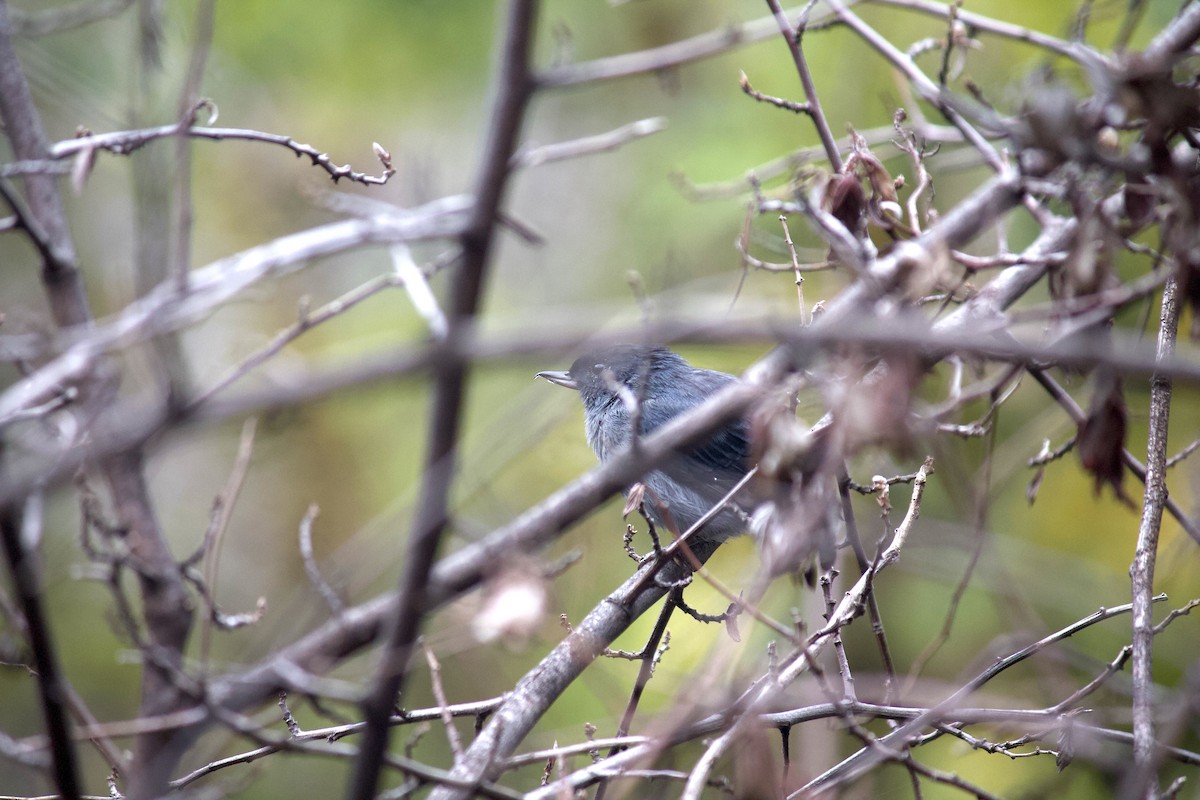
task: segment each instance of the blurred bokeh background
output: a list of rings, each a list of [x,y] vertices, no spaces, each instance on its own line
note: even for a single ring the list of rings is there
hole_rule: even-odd
[[[753,101],[738,89],[739,70],[767,94],[800,98],[797,76],[782,40],[774,37],[662,73],[541,92],[534,100],[521,141],[544,144],[604,132],[641,118],[665,117],[666,130],[610,152],[524,170],[515,175],[506,208],[543,238],[537,246],[502,233],[482,319],[485,330],[545,330],[593,319],[597,328],[651,319],[742,314],[797,319],[792,276],[744,270],[734,244],[745,218],[745,187],[700,201],[680,186],[735,182],[760,165],[819,142],[809,120]],[[282,149],[256,142],[193,143],[194,266],[330,219],[326,194],[343,191],[406,206],[468,191],[481,147],[498,2],[236,0],[220,4],[201,93],[217,104],[220,125],[287,134],[363,171],[378,172],[370,143],[389,149],[399,172],[385,187],[342,186]],[[1074,433],[1068,418],[1029,380],[1002,410],[994,438],[921,441],[915,453],[866,452],[851,465],[854,479],[913,472],[926,451],[938,459],[919,525],[899,565],[877,584],[885,625],[902,675],[937,636],[977,543],[982,552],[945,645],[931,657],[910,697],[934,700],[987,663],[1098,608],[1127,602],[1138,513],[1093,486],[1073,454],[1050,465],[1034,505],[1026,499],[1030,458]],[[264,655],[328,616],[304,574],[295,531],[308,505],[319,504],[315,550],[328,577],[350,603],[394,586],[419,480],[429,387],[421,375],[358,388],[261,418],[250,471],[226,538],[216,593],[224,610],[241,613],[265,596],[269,609],[262,623],[214,638],[211,669],[219,673]],[[574,356],[488,363],[473,374],[451,548],[484,535],[594,465],[574,396],[531,377],[537,369],[564,368]],[[162,67],[148,71],[140,56],[138,2],[106,22],[20,41],[19,50],[52,139],[171,122],[195,36],[195,3],[160,3]],[[614,500],[561,539],[546,559],[577,551],[582,559],[552,584],[548,619],[523,648],[479,645],[469,633],[478,598],[469,597],[436,615],[427,631],[452,702],[500,695],[562,635],[557,616],[577,620],[634,568],[621,548],[621,502]],[[91,579],[78,543],[78,508],[70,487],[55,487],[47,505],[46,591],[68,676],[102,721],[136,715],[139,672],[134,648],[115,633],[108,588]],[[766,4],[748,2],[556,0],[542,8],[536,60],[545,67],[653,47],[766,15]],[[260,287],[188,331],[182,339],[189,382],[204,388],[294,320],[302,301],[317,306],[392,268],[386,251],[365,249],[322,261]],[[136,205],[130,159],[104,155],[69,209],[89,292],[98,315],[115,313],[135,296]],[[159,514],[178,555],[191,552],[203,537],[211,504],[230,473],[243,420],[177,430],[153,443],[147,468]],[[393,289],[312,331],[230,390],[303,380],[306,371],[420,342],[426,331],[402,290]],[[849,31],[837,28],[808,34],[805,47],[834,134],[889,126],[896,107],[922,111],[891,69]],[[769,633],[746,622],[740,644],[718,627],[676,619],[671,644],[641,708],[646,720],[682,698],[701,705],[725,699],[688,692],[715,653],[732,654],[715,686],[739,686],[761,666]],[[922,759],[1010,797],[1105,797],[1111,773],[1080,763],[1057,776],[1052,756],[1011,761],[946,740],[924,750]],[[1050,705],[1087,680],[1128,641],[1128,619],[1119,617],[1054,648],[990,685],[980,704]],[[579,740],[584,721],[611,735],[637,669],[628,661],[603,662],[590,670],[553,709],[526,745]],[[237,797],[337,796],[344,790],[345,763],[282,754],[207,779]],[[1028,46],[984,35],[963,70],[1001,110],[1016,110],[1031,77],[1048,69],[1082,86],[1086,76]],[[24,242],[0,237],[0,300],[6,332],[43,329],[47,314],[34,260]],[[1198,548],[1167,518],[1157,580],[1173,607],[1200,593]],[[1026,0],[972,0],[969,9],[1057,35],[1069,34],[1077,4]],[[32,681],[24,669],[0,669],[0,730],[19,738],[41,730]],[[938,208],[947,209],[988,175],[950,146],[930,159]],[[1156,679],[1176,686],[1197,655],[1198,621],[1187,617],[1157,640]],[[798,770],[819,770],[858,745],[829,725],[813,724],[792,732]],[[860,3],[859,11],[901,49],[946,30],[936,18]],[[699,365],[738,373],[770,348],[767,342],[679,349]],[[710,565],[725,583],[738,588],[754,573],[755,544],[746,538],[725,546]],[[1183,385],[1175,393],[1170,453],[1200,434],[1198,391]],[[804,587],[783,581],[766,597],[765,609],[785,620],[793,607],[813,626],[820,606]],[[850,633],[848,645],[866,695],[880,664],[865,623]],[[1124,3],[1093,2],[1087,39],[1107,48],[1122,18]],[[754,221],[752,251],[767,260],[787,260],[776,219]],[[903,796],[909,777],[894,766],[845,796]],[[1130,442],[1135,454],[1145,442],[1146,384],[1129,382]],[[185,767],[252,747],[252,743],[219,732],[205,739]],[[1198,465],[1186,460],[1171,472],[1171,495],[1194,514]],[[0,793],[37,793],[48,787],[0,758]],[[1177,2],[1148,3],[1133,44],[1143,43],[1176,11]],[[846,276],[819,272],[804,284],[809,303],[835,296]],[[447,764],[445,737],[435,726],[415,747],[416,757]],[[369,653],[335,673],[350,692],[372,673]],[[865,497],[855,507],[868,542],[881,532],[878,504]],[[1153,331],[1159,309],[1154,302],[1126,312],[1119,324]],[[1118,674],[1094,700],[1097,707],[1125,706],[1126,677]],[[824,249],[797,218],[790,227],[804,256],[820,260]],[[423,662],[405,704],[415,707],[433,702]],[[1017,213],[1005,234],[1016,251],[1035,230]],[[702,584],[691,590],[691,604],[717,612],[725,602]],[[89,791],[103,794],[104,768],[86,747]],[[170,163],[175,145],[166,141],[131,156]],[[299,700],[293,710],[305,728],[330,721]],[[909,169],[893,146],[875,149],[897,175]],[[620,645],[635,650],[653,620],[637,623]],[[947,376],[935,372],[924,390],[931,401],[943,394]],[[1069,389],[1086,404],[1088,381],[1066,375]],[[814,396],[799,411],[812,422],[824,411]],[[12,7],[33,14],[57,4],[27,0]],[[901,485],[892,494],[898,521],[909,491]],[[1130,258],[1118,266],[1129,277],[1149,268]],[[646,303],[630,288],[630,271],[639,274]],[[933,51],[918,62],[936,73],[940,56]],[[819,700],[816,688],[800,686],[796,697]],[[641,787],[633,795],[651,797],[672,789]],[[423,246],[418,261],[436,259],[438,247]],[[128,381],[150,380],[132,364]],[[926,798],[955,792],[929,785]]]

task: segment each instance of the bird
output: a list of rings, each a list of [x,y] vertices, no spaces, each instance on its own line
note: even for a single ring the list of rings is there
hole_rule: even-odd
[[[634,418],[638,421],[638,436],[647,436],[671,420],[702,404],[706,399],[738,380],[734,375],[693,366],[666,346],[622,344],[599,349],[578,357],[567,371],[541,371],[534,376],[577,391],[584,407],[586,441],[602,463],[630,444]],[[643,491],[644,511],[656,527],[683,534],[732,491],[754,466],[748,421],[739,417],[723,424],[705,440],[681,450],[645,476],[625,492]],[[726,506],[687,540],[698,558],[705,561],[721,543],[747,530],[754,504],[750,489],[741,487]]]

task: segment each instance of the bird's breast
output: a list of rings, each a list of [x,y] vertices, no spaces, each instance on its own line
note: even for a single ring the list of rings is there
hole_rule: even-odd
[[[618,401],[617,408],[606,409],[600,413],[586,415],[585,433],[589,445],[599,459],[603,461],[627,444],[629,436],[629,420]]]

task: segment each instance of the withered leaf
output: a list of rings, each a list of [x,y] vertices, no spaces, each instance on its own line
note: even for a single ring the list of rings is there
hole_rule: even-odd
[[[724,623],[727,634],[733,642],[742,642],[737,620],[741,610],[739,603],[731,603],[724,614]]]
[[[1104,373],[1098,376],[1096,388],[1086,418],[1079,426],[1076,447],[1082,464],[1095,478],[1095,490],[1098,495],[1105,484],[1111,485],[1118,497],[1124,497],[1121,485],[1124,470],[1122,456],[1127,429],[1127,413],[1120,379],[1110,373]]]
[[[1200,264],[1191,258],[1183,257],[1179,259],[1175,275],[1180,294],[1187,306],[1192,312],[1192,321],[1189,332],[1190,338],[1194,340],[1200,339]],[[1190,251],[1181,251],[1182,255]]]
[[[861,236],[863,231],[866,200],[864,191],[857,175],[851,173],[832,176],[827,184],[823,203],[824,207],[856,237]]]
[[[1131,183],[1124,184],[1123,191],[1123,202],[1126,216],[1133,231],[1140,230],[1151,223],[1155,215],[1158,199],[1156,191],[1148,183]]]
[[[630,487],[628,491],[625,505],[623,509],[623,518],[627,517],[632,513],[641,507],[644,500],[645,489],[645,485],[638,481]]]

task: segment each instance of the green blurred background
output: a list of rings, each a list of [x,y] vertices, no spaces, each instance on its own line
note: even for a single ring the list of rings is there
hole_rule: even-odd
[[[532,104],[522,142],[549,143],[597,133],[646,117],[666,117],[667,130],[608,153],[518,172],[506,207],[545,238],[537,247],[502,233],[483,312],[485,330],[546,329],[580,319],[630,323],[643,313],[628,285],[630,269],[642,275],[652,318],[725,316],[742,275],[734,242],[744,221],[745,195],[695,203],[678,189],[673,174],[700,183],[736,179],[760,164],[818,141],[808,120],[750,100],[738,88],[740,70],[763,92],[798,99],[799,84],[783,42],[776,38],[664,73],[541,93]],[[240,0],[220,4],[202,93],[220,108],[219,125],[288,134],[364,171],[377,172],[371,141],[390,149],[399,173],[384,187],[331,186],[326,176],[280,148],[246,142],[194,143],[195,266],[332,218],[312,195],[337,190],[407,205],[468,191],[480,148],[498,3],[354,0],[328,3]],[[988,662],[1098,608],[1126,602],[1138,516],[1106,492],[1097,497],[1073,454],[1049,466],[1035,506],[1026,501],[1027,459],[1074,432],[1063,414],[1028,380],[999,414],[984,530],[973,524],[989,440],[921,442],[938,460],[917,533],[877,590],[896,660],[903,673],[936,635],[979,535],[984,549],[947,643],[934,655],[910,699],[937,699]],[[250,473],[225,544],[217,595],[224,610],[240,613],[265,596],[270,607],[261,624],[215,637],[211,659],[218,672],[261,657],[328,616],[304,575],[296,544],[296,526],[310,502],[320,504],[315,547],[329,578],[352,603],[394,586],[418,483],[428,398],[426,381],[415,377],[351,391],[261,419]],[[565,367],[572,354],[541,361],[513,361],[478,369],[471,382],[452,548],[484,535],[594,465],[573,396],[530,377],[536,369]],[[52,139],[171,120],[194,33],[194,3],[163,5],[162,72],[146,76],[138,62],[136,8],[90,27],[23,41],[19,48]],[[523,649],[479,646],[468,633],[477,600],[469,597],[436,615],[427,631],[452,701],[478,700],[502,693],[560,637],[559,612],[575,622],[633,568],[620,547],[620,503],[614,500],[563,538],[547,557],[580,551],[583,560],[553,584],[547,621]],[[47,596],[68,676],[102,720],[136,715],[139,672],[133,647],[116,635],[106,586],[85,579],[74,496],[61,488],[49,496],[45,551]],[[537,62],[580,61],[659,45],[766,14],[765,4],[744,2],[558,0],[541,10]],[[387,253],[373,248],[326,260],[252,291],[183,336],[190,381],[203,388],[293,320],[303,297],[316,306],[391,268]],[[173,433],[154,443],[147,467],[160,516],[178,555],[196,548],[233,461],[242,421]],[[68,201],[88,288],[98,315],[115,313],[134,297],[134,217],[129,159],[102,155],[86,188]],[[393,289],[308,334],[233,390],[303,379],[304,371],[419,342],[426,332],[402,291]],[[834,134],[885,126],[908,96],[892,71],[848,30],[832,29],[807,36],[806,51]],[[674,702],[718,703],[723,696],[696,697],[688,677],[728,656],[715,685],[737,689],[761,667],[768,632],[745,623],[740,645],[715,627],[677,619],[671,643],[639,715],[648,720]],[[1087,680],[1129,640],[1127,616],[1093,628],[992,683],[979,703],[1051,705]],[[943,740],[917,756],[1007,796],[1098,798],[1112,777],[1081,762],[1056,775],[1052,756],[1013,761]],[[607,660],[591,669],[550,712],[526,746],[579,740],[584,721],[611,735],[637,667]],[[279,755],[206,779],[237,797],[338,796],[347,766],[334,759]],[[1004,111],[1018,108],[1029,75],[1048,64],[1039,50],[985,36],[963,71]],[[45,307],[34,260],[23,243],[0,239],[0,294],[9,332],[44,327]],[[1197,547],[1166,520],[1157,581],[1175,606],[1200,593]],[[22,668],[0,669],[0,729],[19,738],[41,730],[32,681]],[[1075,9],[1071,3],[971,0],[965,7],[1057,35],[1067,34]],[[751,272],[734,306],[735,312],[796,318],[791,276]],[[1197,656],[1197,619],[1183,619],[1156,641],[1156,679],[1174,687]],[[814,724],[792,732],[798,770],[819,771],[856,745],[830,725]],[[859,11],[901,48],[945,32],[937,19],[862,5]],[[953,147],[930,159],[940,210],[950,207],[987,174],[954,166]],[[744,539],[726,546],[710,565],[727,584],[740,588],[754,572],[754,543]],[[1177,389],[1169,450],[1174,453],[1200,433],[1196,388]],[[698,365],[738,372],[770,347],[680,348]],[[813,626],[819,606],[804,588],[781,581],[763,603],[779,619],[795,606]],[[870,451],[851,465],[856,480],[913,471],[921,459]],[[867,624],[857,624],[847,642],[864,688],[880,667]],[[911,796],[904,770],[890,766],[845,796]],[[214,733],[188,758],[185,769],[253,746],[245,739]],[[1094,3],[1089,39],[1107,48],[1120,21],[1123,3]],[[1145,447],[1146,385],[1129,382],[1130,449]],[[1128,675],[1121,674],[1088,705],[1117,709],[1106,724],[1122,726]],[[0,792],[32,793],[48,789],[29,773],[0,760]],[[1171,495],[1193,513],[1197,468],[1188,460],[1171,473]],[[755,222],[754,253],[785,261],[776,219]],[[1151,2],[1133,40],[1141,44],[1175,12],[1176,2]],[[446,765],[445,737],[436,726],[417,745],[413,756]],[[808,302],[834,297],[845,280],[823,272],[805,283]],[[858,523],[869,541],[879,535],[878,505],[857,499]],[[350,692],[372,673],[368,655],[337,670]],[[408,706],[431,704],[427,671],[418,663]],[[795,219],[791,231],[808,258],[822,257],[816,238]],[[103,765],[85,747],[89,791],[104,794]],[[1007,232],[1016,251],[1036,232],[1018,214]],[[304,728],[330,723],[298,698],[292,708]],[[690,602],[715,612],[725,603],[705,586],[697,586]],[[1158,317],[1157,307],[1133,309],[1120,322],[1131,328]],[[642,620],[618,645],[636,649],[653,620]],[[891,146],[879,147],[894,175],[910,171]],[[924,390],[931,401],[943,395],[947,375],[938,372]],[[1128,258],[1118,265],[1125,277],[1142,274],[1149,264]],[[677,787],[634,787],[635,797],[678,792]],[[1070,390],[1086,405],[1087,381],[1068,377]],[[171,159],[172,143],[133,156]],[[907,504],[907,487],[896,487],[894,522]],[[816,687],[800,685],[797,702],[820,700]],[[800,410],[812,422],[822,413],[818,397]],[[1056,63],[1061,75],[1082,85],[1078,70]],[[1103,754],[1119,765],[1129,751],[1114,747]],[[535,784],[539,767],[518,774],[523,786]],[[958,795],[927,784],[926,798]],[[34,12],[50,5],[36,0],[14,6]],[[989,731],[990,739],[1007,739],[1021,731]],[[131,361],[130,385],[146,379]],[[939,55],[918,62],[935,74]]]

